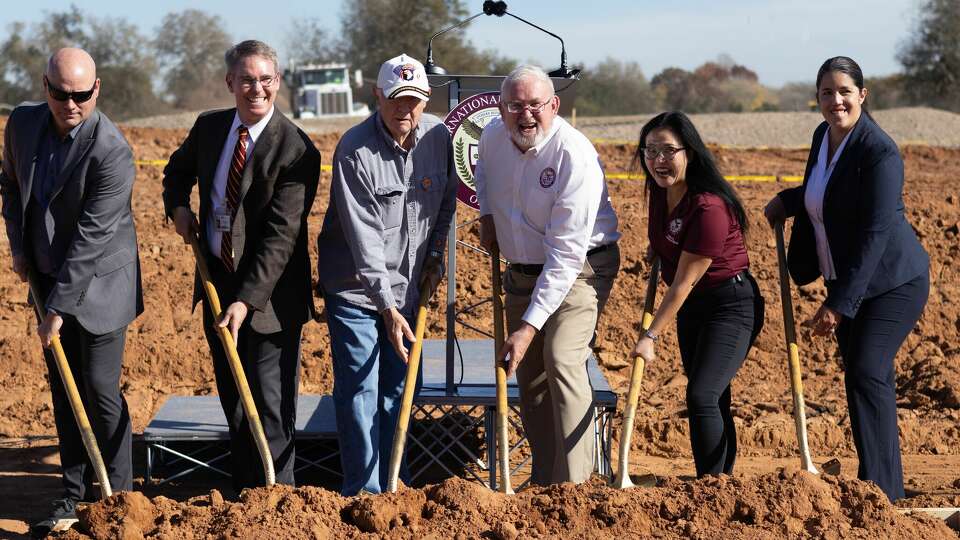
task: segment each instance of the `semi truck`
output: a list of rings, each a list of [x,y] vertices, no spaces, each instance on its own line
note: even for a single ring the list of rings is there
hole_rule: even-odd
[[[341,116],[366,116],[370,114],[368,106],[362,103],[355,103],[353,99],[353,90],[348,65],[341,63],[327,63],[325,64],[314,64],[292,65],[287,73],[286,82],[291,94],[291,106],[295,118],[325,118]],[[362,86],[361,70],[355,70],[354,75],[354,84],[358,87]]]

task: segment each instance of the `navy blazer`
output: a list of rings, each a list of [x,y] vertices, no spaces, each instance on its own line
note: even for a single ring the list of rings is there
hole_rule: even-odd
[[[904,214],[905,209],[902,194],[904,182],[904,167],[897,144],[864,112],[854,127],[826,187],[823,205],[824,224],[837,276],[827,286],[825,305],[847,317],[854,317],[863,301],[889,291],[929,271],[929,258]],[[815,130],[802,186],[785,190],[779,194],[788,215],[795,217],[789,245],[788,266],[792,277],[798,285],[808,284],[821,275],[812,225],[804,203],[805,190],[828,126],[825,121]]]

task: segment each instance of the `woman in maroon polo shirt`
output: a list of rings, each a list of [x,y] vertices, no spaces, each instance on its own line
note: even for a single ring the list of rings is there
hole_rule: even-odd
[[[736,452],[735,426],[730,409],[730,385],[763,323],[763,301],[756,283],[748,271],[749,263],[744,240],[747,223],[746,213],[732,186],[721,175],[711,155],[689,118],[681,112],[664,112],[652,119],[642,129],[633,164],[639,163],[645,175],[649,211],[648,232],[651,252],[660,258],[663,279],[669,288],[648,331],[639,339],[632,354],[650,362],[656,358],[655,346],[659,336],[675,316],[682,364],[688,379],[686,396],[692,448],[698,477],[732,473]]]

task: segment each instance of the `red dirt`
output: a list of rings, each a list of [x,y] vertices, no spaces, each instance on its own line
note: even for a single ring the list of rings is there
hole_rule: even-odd
[[[94,538],[255,538],[278,537],[294,539],[352,538],[494,539],[633,537],[708,539],[799,538],[825,538],[956,539],[956,535],[941,521],[927,516],[902,516],[875,485],[849,479],[814,475],[798,470],[782,470],[746,479],[723,477],[688,482],[670,479],[653,489],[614,490],[598,479],[579,487],[570,484],[528,489],[514,496],[491,492],[484,487],[456,478],[422,489],[404,489],[397,493],[373,497],[345,498],[317,487],[246,489],[238,502],[226,502],[217,490],[179,503],[161,496],[150,500],[138,492],[124,493],[80,511],[81,527]],[[74,530],[63,538],[88,538]]]
[[[921,473],[906,468],[908,487],[924,492],[923,504],[957,504],[960,492],[960,314],[956,300],[960,296],[957,259],[960,216],[960,150],[926,147],[904,148],[907,177],[905,199],[910,218],[932,259],[932,286],[926,312],[898,356],[897,375],[902,447],[907,464],[928,458],[945,460]],[[164,220],[160,198],[161,166],[139,165],[133,203],[141,249],[146,311],[129,329],[122,384],[132,414],[134,431],[140,433],[168,394],[215,394],[213,374],[200,324],[200,314],[189,307],[193,268],[189,250]],[[732,386],[741,455],[755,463],[779,463],[796,454],[784,349],[773,235],[762,219],[762,207],[774,193],[795,183],[740,183],[736,185],[752,221],[747,243],[752,266],[767,303],[765,328]],[[0,388],[0,438],[47,437],[55,435],[46,375],[24,289],[10,270],[8,244],[0,240]],[[629,375],[627,354],[636,339],[647,267],[640,259],[646,244],[645,208],[640,180],[610,180],[611,197],[621,219],[623,267],[600,326],[596,353],[613,390],[625,393]],[[659,348],[660,357],[647,367],[632,451],[634,468],[654,468],[662,476],[686,475],[692,470],[683,393],[684,384],[673,331],[667,332]],[[800,342],[811,444],[816,457],[855,458],[836,347],[832,341],[813,340],[801,329]],[[716,148],[718,160],[725,174],[802,175],[806,150],[734,150]],[[333,387],[326,324],[310,323],[304,329],[301,393],[329,393]],[[165,159],[181,141],[186,131],[130,127],[125,130],[138,160]],[[487,263],[468,250],[458,250],[458,294],[464,305],[490,293]],[[723,479],[717,486],[774,494],[777,475],[751,477],[777,469],[773,465],[753,467],[750,478]],[[812,316],[825,291],[819,285],[793,291],[798,323]],[[626,171],[633,149],[626,144],[600,147],[608,171]],[[324,173],[310,220],[310,237],[317,235],[327,203],[329,173]],[[844,479],[833,485],[829,479],[818,483],[835,496],[868,495],[870,490]],[[569,512],[589,514],[588,502],[600,489],[592,486],[571,491]],[[741,529],[747,538],[781,535],[769,509],[752,529]],[[670,478],[664,488],[686,502],[699,489],[709,492],[709,483],[681,484]],[[434,301],[428,337],[443,336],[443,308]],[[315,136],[325,164],[330,162],[337,136]],[[307,500],[334,501],[337,496],[305,488],[296,492],[300,504]],[[3,459],[0,476],[18,477],[26,465]],[[23,493],[17,482],[0,483],[0,502]],[[489,328],[490,310],[486,306],[467,319],[471,324]],[[451,529],[432,529],[436,519],[419,518],[424,533],[403,533],[418,537],[435,530],[446,536]],[[669,528],[647,511],[653,531],[681,534],[684,529]],[[317,518],[335,535],[334,508]],[[534,522],[532,506],[517,506],[512,514]],[[641,495],[627,506],[638,511],[652,495]],[[460,238],[476,244],[476,229],[470,229]],[[790,474],[782,489],[805,482]],[[472,508],[479,521],[496,515]],[[736,519],[724,525],[731,534],[741,526]],[[460,221],[476,217],[461,205]],[[582,534],[599,531],[587,519]],[[822,530],[830,534],[843,529],[837,524]],[[472,528],[465,535],[474,536],[488,529]],[[312,525],[301,522],[297,530],[308,531]],[[0,512],[0,531],[3,519],[15,514]],[[435,489],[454,489],[456,481]],[[614,526],[603,533],[624,532]],[[856,471],[853,460],[844,470]],[[55,463],[56,455],[42,462]]]

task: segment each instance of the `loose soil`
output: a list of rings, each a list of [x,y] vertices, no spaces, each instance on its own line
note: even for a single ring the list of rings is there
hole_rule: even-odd
[[[184,502],[127,495],[90,510],[89,531],[103,538],[127,533],[120,514],[128,506],[129,532],[186,538],[196,534],[256,536],[252,531],[284,536],[360,535],[365,505],[399,510],[385,521],[393,526],[377,531],[390,537],[521,536],[568,534],[572,536],[629,535],[635,530],[663,536],[758,538],[790,536],[848,537],[931,537],[948,533],[928,520],[897,517],[872,487],[854,480],[856,463],[842,381],[842,371],[834,340],[812,339],[804,328],[799,335],[811,445],[817,461],[840,456],[846,473],[839,479],[813,478],[790,469],[797,451],[784,349],[774,239],[762,216],[762,207],[777,191],[797,184],[743,182],[736,185],[750,216],[748,247],[751,265],[767,304],[764,330],[733,383],[733,404],[742,465],[735,477],[691,482],[677,480],[692,475],[682,373],[673,330],[667,331],[658,350],[659,358],[647,366],[631,454],[635,472],[651,470],[665,479],[657,489],[617,493],[596,484],[529,490],[508,501],[454,479],[434,487],[368,501],[344,499],[318,488],[255,490],[217,511],[199,498]],[[904,196],[909,218],[931,258],[931,291],[925,314],[902,348],[897,360],[899,418],[907,487],[916,498],[903,501],[900,506],[960,506],[960,320],[957,257],[960,246],[960,149],[925,146],[904,146],[907,181]],[[122,385],[132,415],[134,431],[140,433],[169,394],[210,395],[216,391],[199,313],[190,307],[193,266],[190,252],[162,216],[160,166],[139,164],[133,203],[139,238],[146,311],[128,330]],[[0,484],[0,531],[25,532],[25,523],[40,517],[57,493],[54,427],[46,376],[24,287],[10,271],[7,242],[0,242],[0,388]],[[610,195],[620,218],[622,269],[599,327],[596,354],[610,385],[622,396],[630,378],[627,356],[638,334],[647,267],[643,260],[646,226],[642,181],[609,180]],[[801,175],[807,151],[802,149],[748,150],[716,147],[716,157],[725,175]],[[330,393],[332,386],[328,336],[322,319],[304,328],[301,393]],[[186,136],[185,130],[130,127],[124,129],[138,160],[165,160]],[[488,263],[470,250],[458,249],[458,297],[463,306],[490,295]],[[825,291],[815,285],[793,290],[797,322],[811,318]],[[598,147],[609,172],[627,171],[634,148],[628,144],[603,144]],[[318,233],[327,204],[330,178],[326,171],[309,221],[311,238]],[[338,135],[316,133],[314,139],[328,164]],[[466,322],[484,329],[490,327],[490,307],[481,307]],[[443,316],[433,315],[427,337],[444,336]],[[476,227],[465,227],[460,239],[476,245]],[[476,217],[461,206],[460,222]],[[435,300],[430,313],[441,314],[444,308]],[[477,337],[464,329],[460,337]]]

